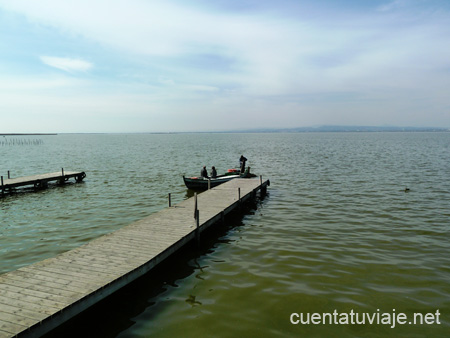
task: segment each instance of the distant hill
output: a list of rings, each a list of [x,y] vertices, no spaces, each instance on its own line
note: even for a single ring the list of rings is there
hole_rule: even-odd
[[[332,125],[328,126],[305,127],[289,128],[278,128],[280,129],[270,128],[243,130],[238,132],[283,132],[287,133],[310,132],[449,132],[450,130],[449,128],[428,127],[408,127],[386,126],[335,126]]]

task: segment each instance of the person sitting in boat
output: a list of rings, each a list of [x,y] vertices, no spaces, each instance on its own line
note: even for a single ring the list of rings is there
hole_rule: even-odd
[[[207,171],[206,166],[203,166],[202,170],[201,171],[201,177],[208,178],[208,174]]]
[[[240,164],[240,169],[241,173],[244,173],[245,171],[245,164],[247,160],[247,158],[245,158],[242,154],[239,160]]]
[[[211,178],[216,178],[217,176],[217,172],[214,165],[213,167],[212,165],[211,174]]]

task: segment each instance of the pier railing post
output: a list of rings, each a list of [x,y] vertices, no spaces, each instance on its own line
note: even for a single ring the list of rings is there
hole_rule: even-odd
[[[196,241],[198,246],[200,246],[200,238],[199,221],[199,211],[197,208],[196,213]]]
[[[194,219],[196,219],[197,215],[197,194],[195,191],[194,196]]]
[[[267,185],[270,185],[270,183],[268,180],[266,183],[261,185],[261,195],[264,196],[266,195],[267,191]]]
[[[200,246],[200,240],[199,221],[199,213],[197,201],[197,194],[195,191],[194,196],[194,216],[196,229],[195,230],[195,234],[197,245],[198,246]]]
[[[239,208],[240,208],[242,203],[240,202],[242,202],[241,199],[241,191],[239,186],[238,188],[238,200]]]
[[[1,176],[1,194],[3,195],[4,194],[4,190],[3,186],[4,186],[3,176]]]
[[[64,174],[64,170],[65,169],[61,168],[61,179],[59,180],[59,184],[62,185],[63,185],[65,181]]]

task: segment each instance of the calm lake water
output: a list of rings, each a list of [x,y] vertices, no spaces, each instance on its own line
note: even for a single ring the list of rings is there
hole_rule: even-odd
[[[268,196],[240,217],[228,220],[227,230],[211,235],[199,250],[186,251],[158,270],[65,328],[65,335],[136,337],[391,337],[442,337],[450,335],[450,133],[277,133],[271,134],[129,134],[28,136],[42,140],[42,144],[0,145],[0,174],[6,177],[8,169],[14,177],[64,170],[83,170],[88,175],[83,183],[52,187],[40,192],[17,193],[0,199],[0,274],[71,249],[167,207],[167,194],[171,192],[173,204],[190,197],[182,181],[182,175],[198,175],[203,165],[215,165],[219,173],[237,165],[240,154],[246,155],[253,172],[271,180]],[[365,313],[369,315],[405,314],[408,322],[391,328],[392,323],[354,324],[348,323],[292,324],[290,318],[299,319],[299,315],[332,313],[336,310],[338,314]],[[432,313],[434,321],[429,324],[409,324],[415,313]]]

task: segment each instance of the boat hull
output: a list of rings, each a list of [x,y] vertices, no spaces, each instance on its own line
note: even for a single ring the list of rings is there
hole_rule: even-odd
[[[239,175],[227,175],[229,176],[225,176],[216,178],[210,178],[210,179],[202,177],[184,177],[183,175],[184,182],[186,186],[188,189],[197,190],[207,190],[208,188],[208,181],[209,183],[211,188],[212,188],[221,184],[229,181],[235,178],[239,178],[241,176]]]

